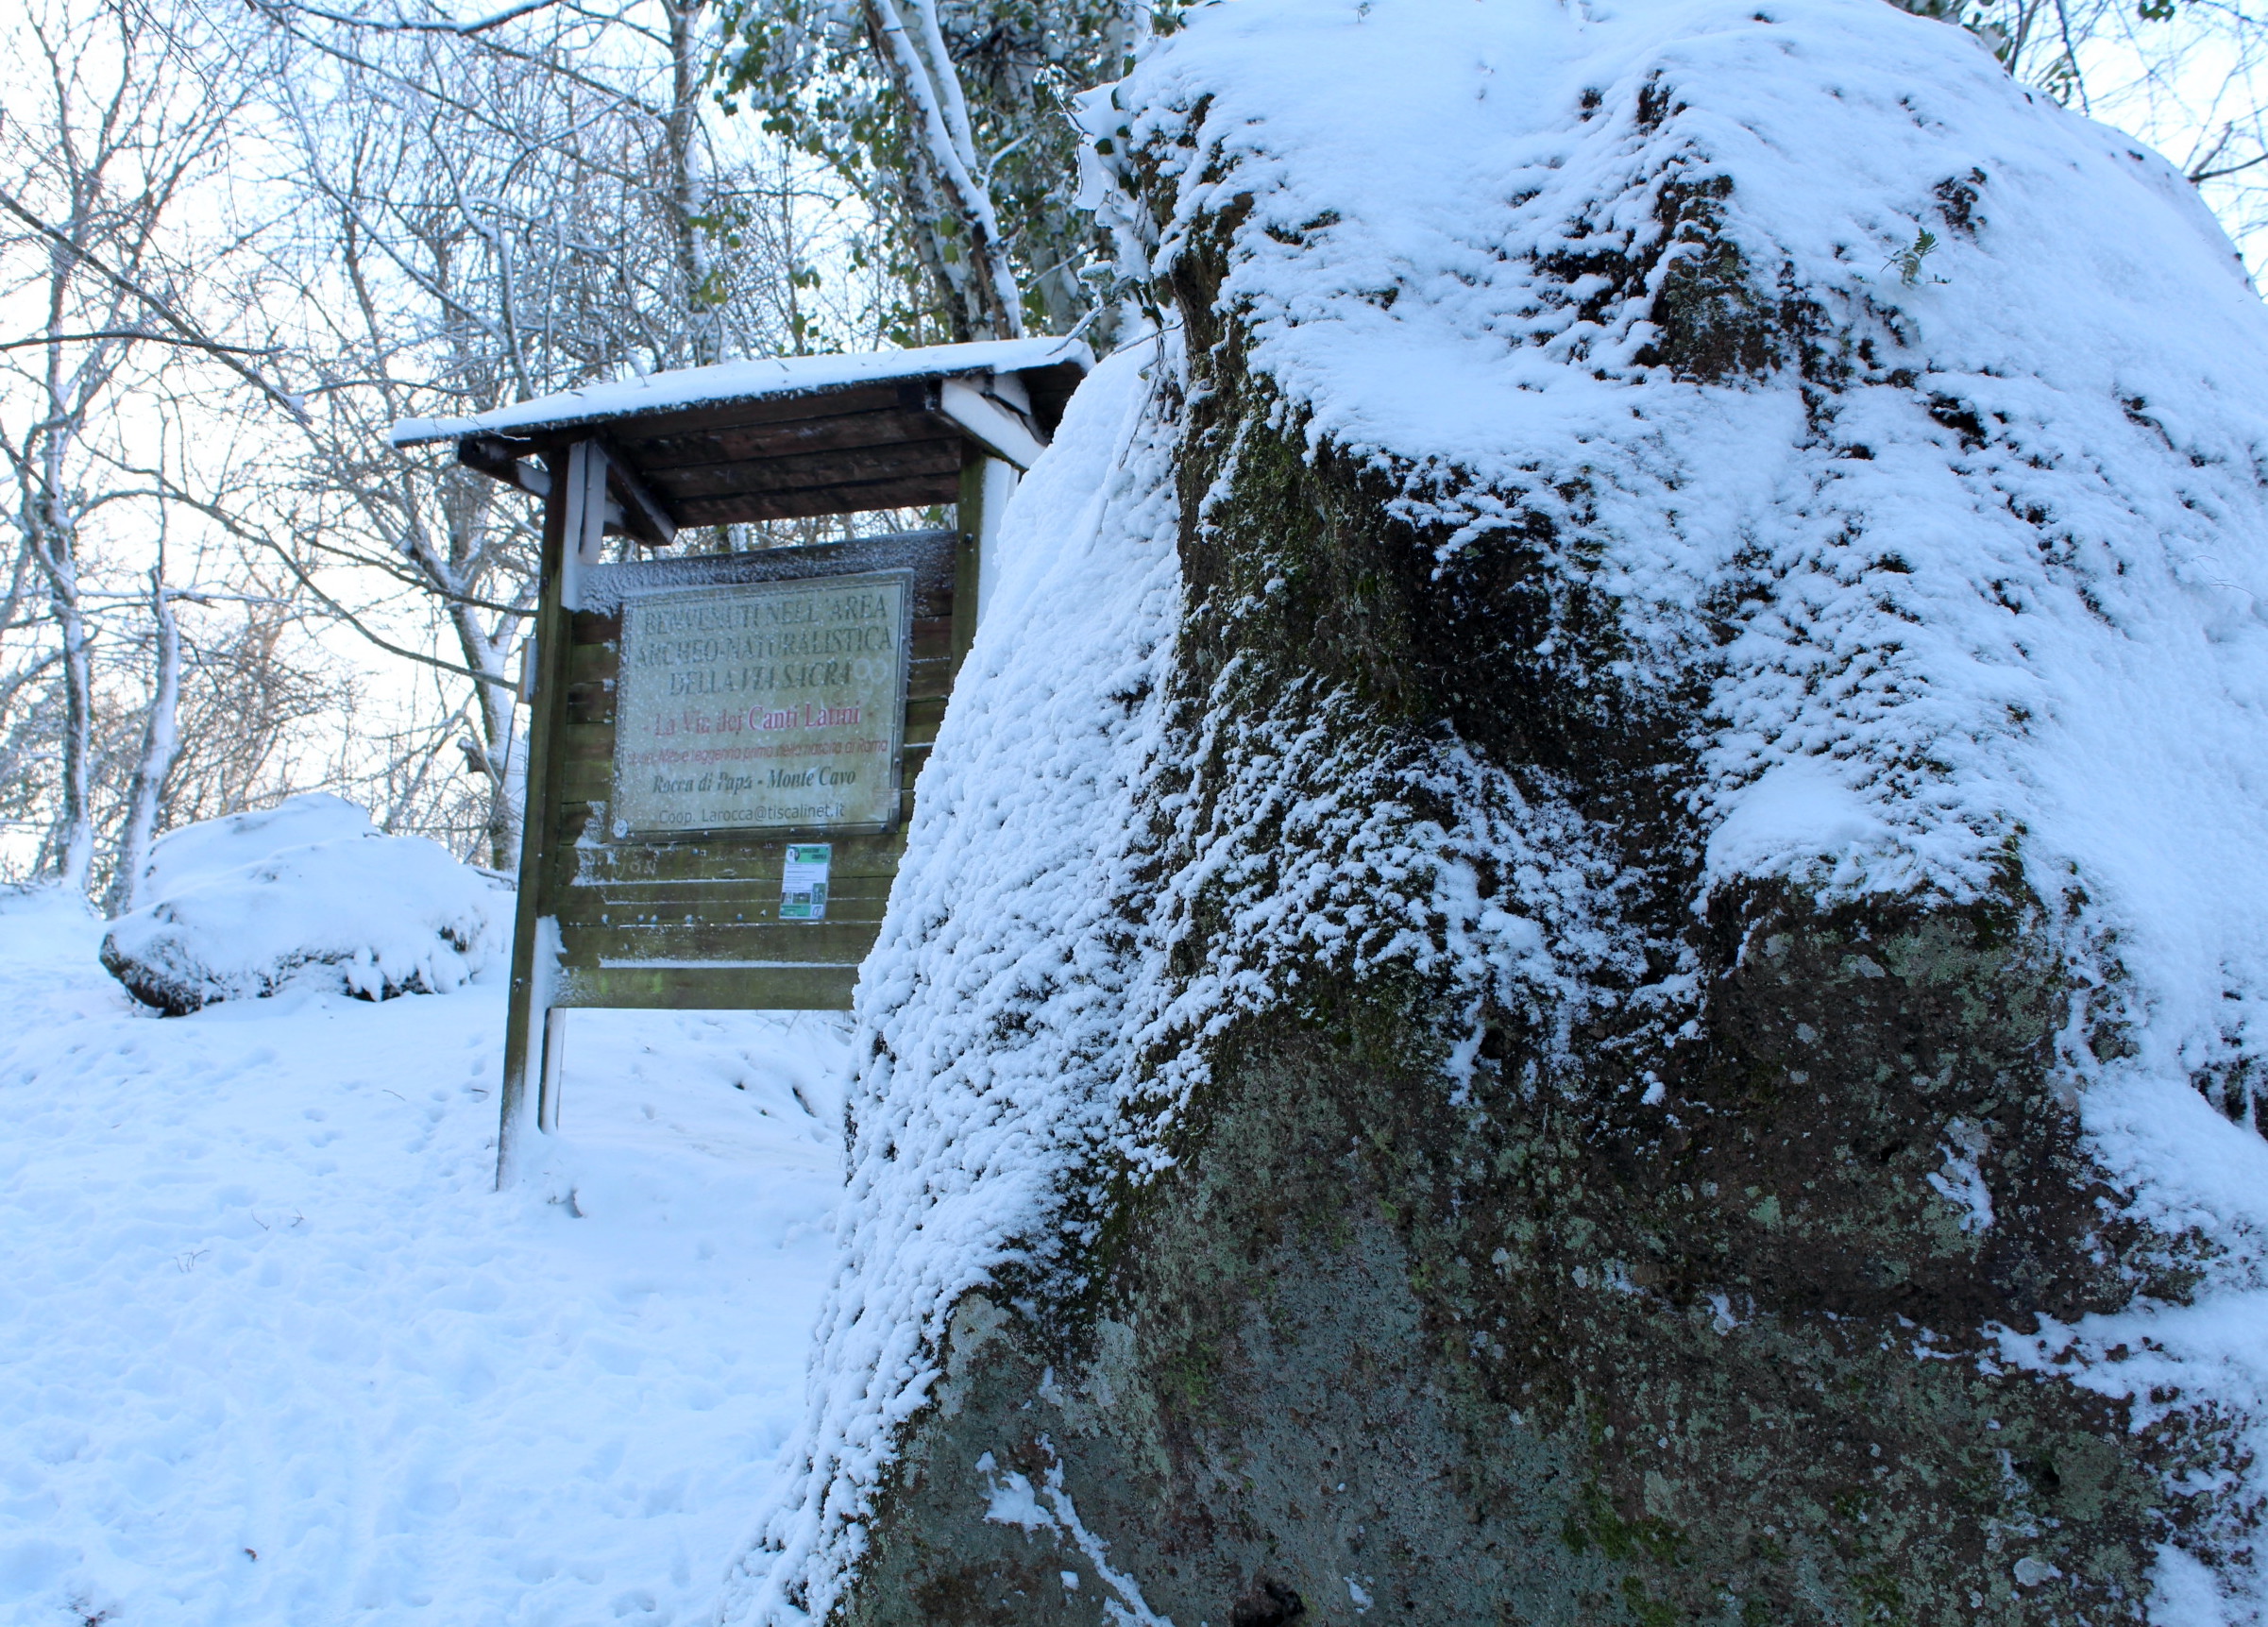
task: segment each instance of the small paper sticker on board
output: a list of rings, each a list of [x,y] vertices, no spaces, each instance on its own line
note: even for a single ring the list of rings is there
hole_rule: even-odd
[[[786,851],[780,915],[781,921],[821,922],[825,917],[832,844],[787,844]]]

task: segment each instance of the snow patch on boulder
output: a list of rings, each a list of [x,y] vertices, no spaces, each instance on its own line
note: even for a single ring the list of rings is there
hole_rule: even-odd
[[[329,841],[365,839],[378,834],[367,813],[356,804],[330,793],[313,792],[290,798],[273,807],[196,822],[166,833],[153,844],[145,877],[149,895],[162,900],[186,891],[218,876],[295,848]]]
[[[381,835],[356,805],[324,793],[310,793],[268,809],[190,825],[161,839],[152,855],[149,890],[158,901],[113,922],[100,947],[101,963],[140,1001],[178,1016],[222,1000],[265,997],[293,983],[327,988],[369,1000],[453,990],[482,971],[511,930],[507,890],[423,838]]]

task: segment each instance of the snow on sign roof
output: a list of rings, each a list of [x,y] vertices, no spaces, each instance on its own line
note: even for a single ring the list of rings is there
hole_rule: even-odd
[[[948,345],[881,352],[743,360],[589,385],[463,417],[407,418],[394,424],[388,439],[398,447],[490,434],[516,437],[698,407],[835,391],[859,385],[1070,367],[1082,375],[1093,365],[1092,352],[1077,339],[1041,338]]]
[[[650,545],[668,543],[678,528],[923,506],[956,501],[962,468],[972,449],[1025,469],[1037,456],[1094,358],[1076,339],[1043,338],[963,344],[868,354],[748,360],[601,383],[464,417],[402,420],[390,433],[396,447],[454,439],[462,464],[533,491],[548,490],[548,479],[530,460],[586,435],[602,439],[629,532]]]

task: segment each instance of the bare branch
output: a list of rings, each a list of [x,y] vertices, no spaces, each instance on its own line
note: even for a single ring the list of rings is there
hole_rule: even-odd
[[[86,332],[45,334],[0,342],[0,351],[30,348],[51,345],[85,343],[116,340],[144,342],[194,348],[210,352],[266,356],[283,353],[281,347],[256,347],[226,345],[206,338],[161,333],[139,328],[99,330]]]
[[[0,207],[54,244],[76,263],[87,265],[113,286],[142,302],[189,345],[210,353],[299,421],[306,416],[304,403],[254,369],[237,361],[229,348],[205,334],[166,301],[73,242],[67,234],[35,215],[6,191],[0,191]]]
[[[293,0],[285,0],[284,8],[341,25],[384,32],[406,33],[436,33],[468,38],[557,4],[560,0],[528,0],[481,19],[465,23],[426,22],[398,19],[381,19],[336,12]]]

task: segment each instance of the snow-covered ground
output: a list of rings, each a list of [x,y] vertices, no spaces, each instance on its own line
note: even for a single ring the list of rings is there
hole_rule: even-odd
[[[48,897],[0,903],[0,1621],[46,1624],[562,1623],[705,1619],[726,1564],[770,1489],[779,1445],[801,1413],[811,1317],[832,1254],[845,1024],[829,1015],[576,1013],[562,1125],[547,1167],[510,1195],[490,1191],[503,1004],[499,971],[454,993],[370,1004],[307,990],[163,1020],[136,1006],[95,962],[100,924]]]

